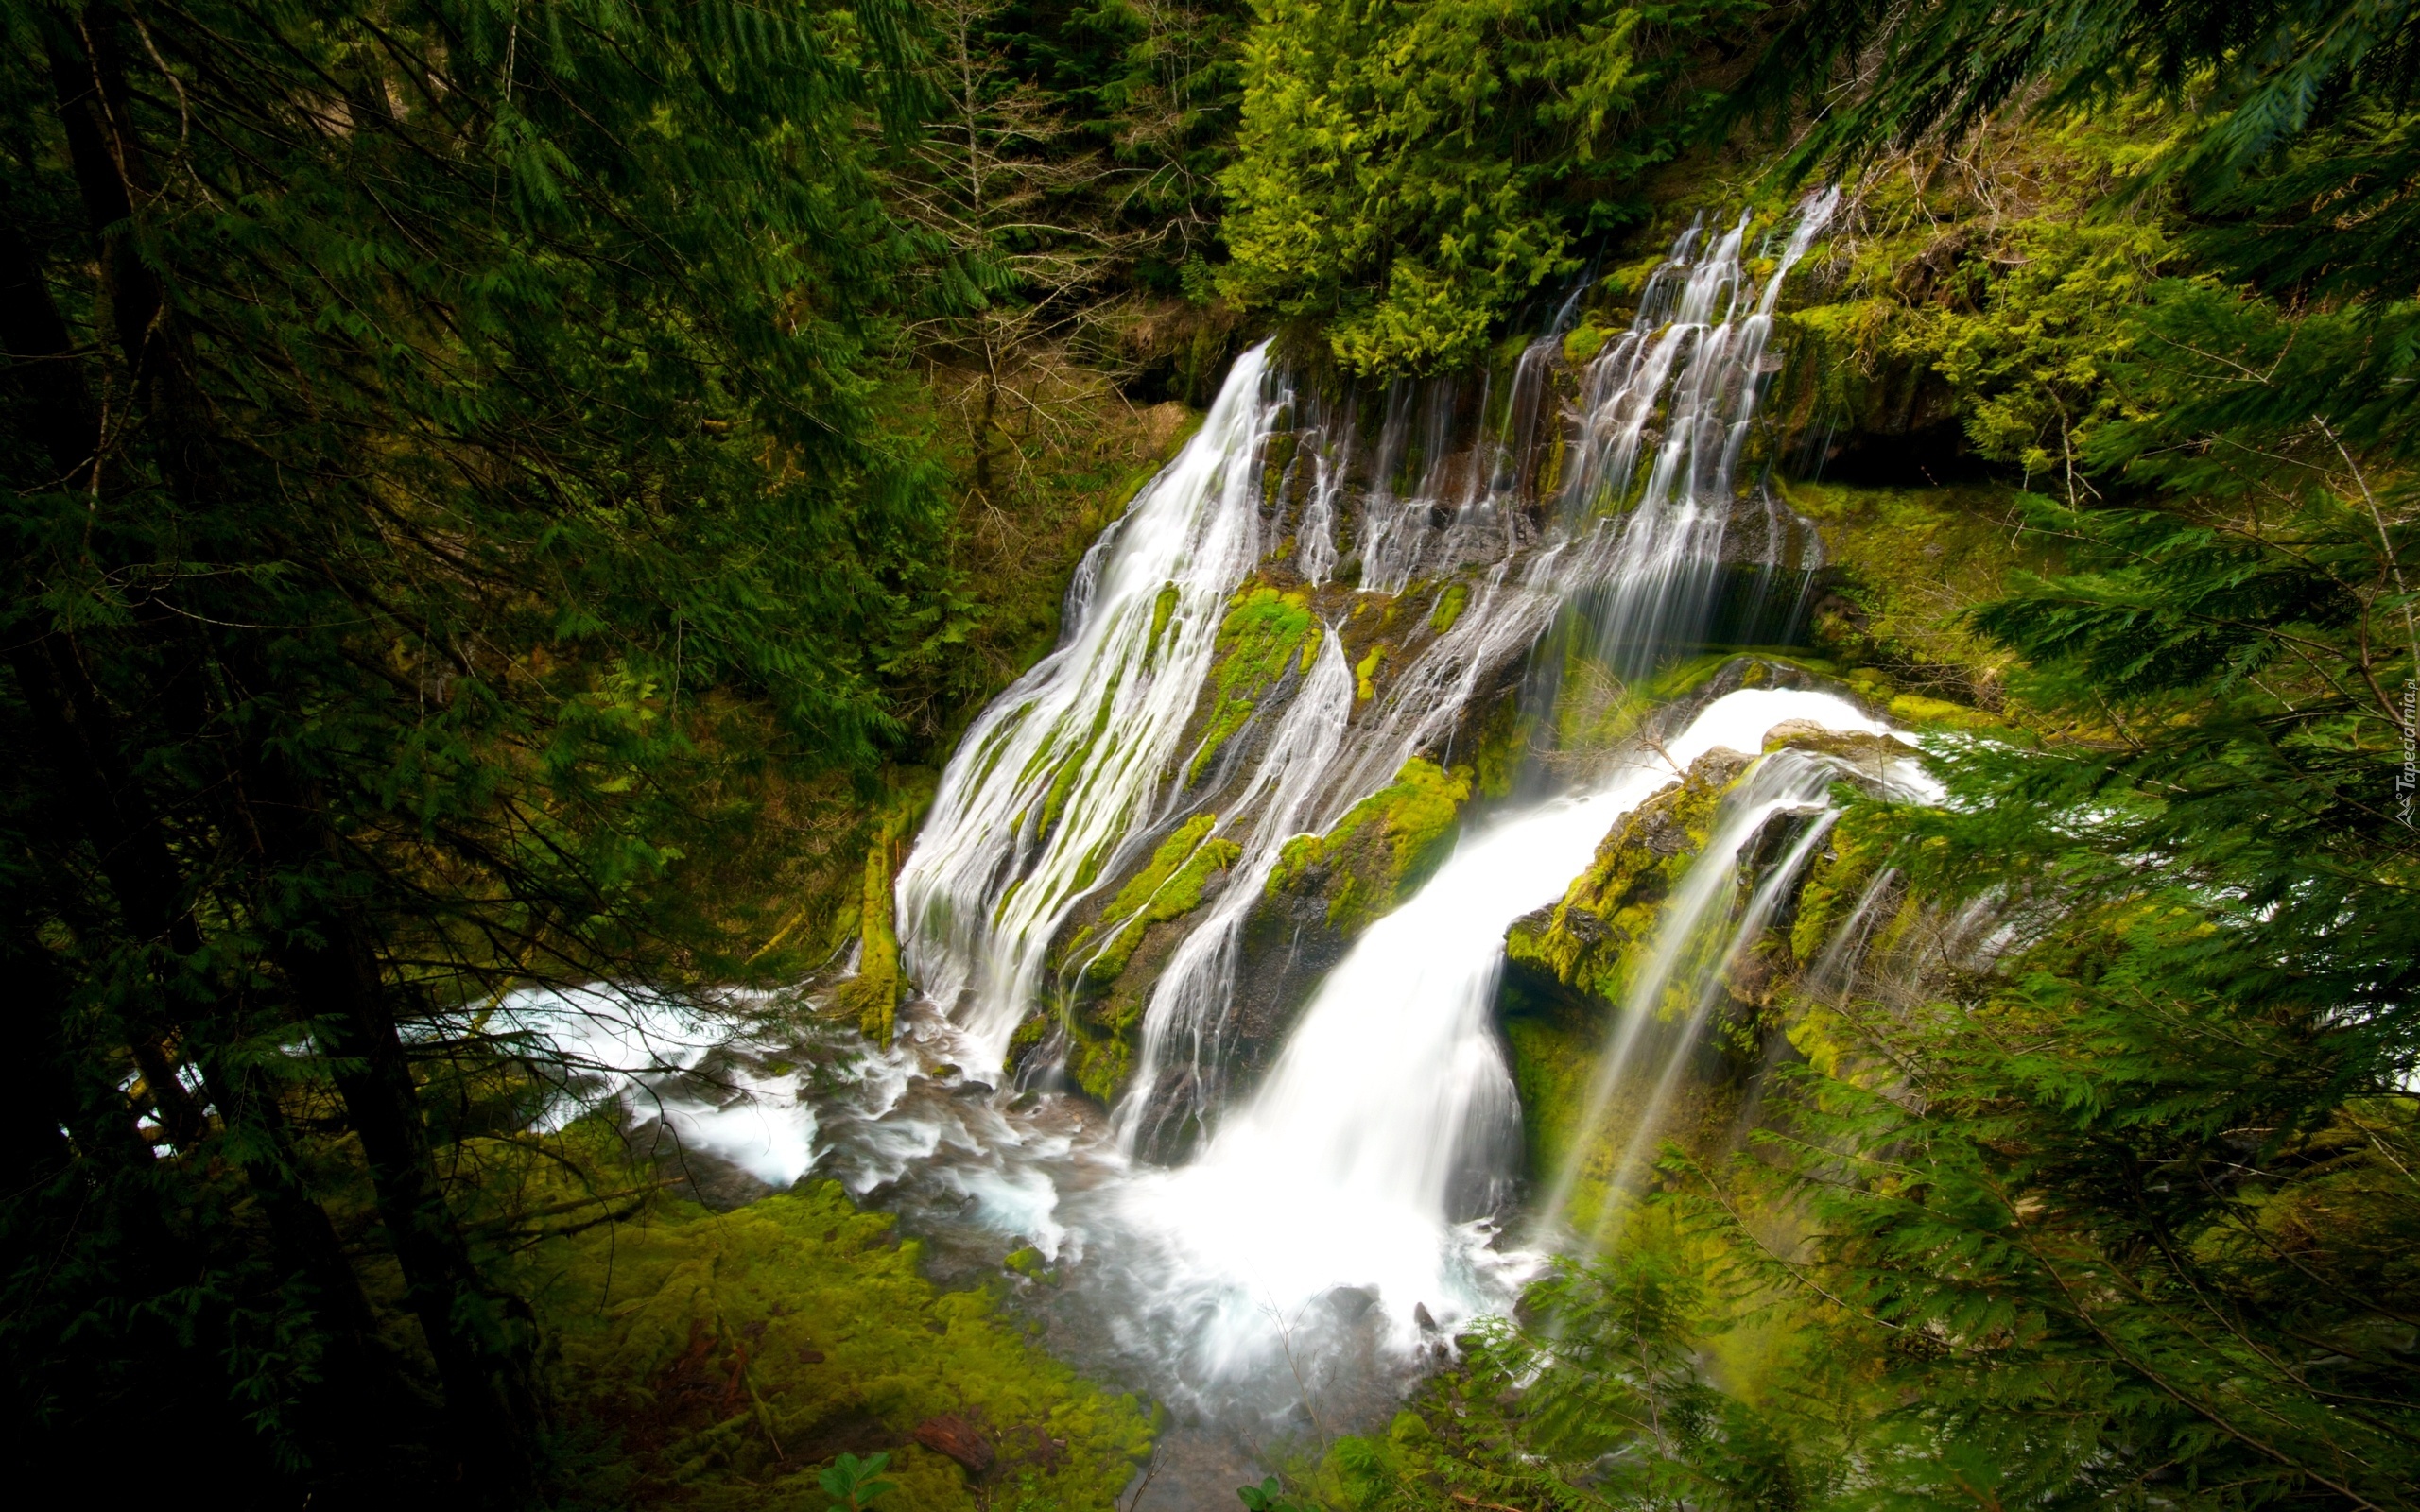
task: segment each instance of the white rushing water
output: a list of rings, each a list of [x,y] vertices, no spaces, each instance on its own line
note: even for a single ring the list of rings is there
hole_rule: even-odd
[[[1069,631],[1061,645],[985,711],[963,739],[895,889],[905,967],[927,996],[958,1012],[973,1069],[996,1076],[1016,1026],[1038,1001],[1048,943],[1078,903],[1150,832],[1182,734],[1207,676],[1226,598],[1261,557],[1256,460],[1274,411],[1262,399],[1267,346],[1240,356],[1198,432],[1087,555],[1069,598]]]
[[[1487,1209],[1456,1211],[1478,1159],[1503,1154],[1517,1134],[1518,1108],[1492,1018],[1506,931],[1514,919],[1559,897],[1615,822],[1673,779],[1661,761],[1622,763],[1585,791],[1508,816],[1465,839],[1415,896],[1370,928],[1318,989],[1269,1076],[1191,1165],[1135,1183],[1128,1212],[1166,1267],[1167,1308],[1193,1320],[1201,1371],[1219,1375],[1271,1367],[1272,1318],[1290,1316],[1339,1286],[1374,1296],[1392,1347],[1409,1350],[1418,1340],[1415,1308],[1443,1323],[1506,1302],[1506,1261],[1485,1254],[1488,1233],[1466,1223]],[[1883,728],[1839,696],[1797,690],[1739,690],[1714,701],[1664,747],[1682,765],[1720,746],[1754,752],[1772,726],[1799,718],[1846,731]]]

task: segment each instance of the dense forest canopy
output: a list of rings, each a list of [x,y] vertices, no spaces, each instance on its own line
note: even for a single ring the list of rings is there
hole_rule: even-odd
[[[1965,601],[1907,610],[1880,568],[1825,625],[1832,655],[1957,692],[1970,731],[1930,745],[1945,800],[1851,807],[1835,893],[1893,868],[1932,908],[1873,991],[1799,1004],[1758,1135],[1729,1154],[1671,1149],[1634,1243],[1562,1262],[1512,1315],[1482,1322],[1383,1434],[1322,1437],[1253,1506],[2412,1506],[2420,1498],[2420,833],[2413,817],[2420,662],[2420,9],[2405,0],[863,0],[824,9],[721,0],[8,0],[0,85],[0,456],[9,593],[0,636],[0,935],[18,1072],[0,1201],[0,1400],[21,1463],[94,1466],[138,1452],[149,1492],[299,1504],[912,1504],[836,1438],[747,1461],[709,1441],[793,1384],[855,1424],[856,1382],[946,1372],[959,1401],[1075,1424],[1022,1505],[1111,1505],[1150,1421],[923,1279],[833,1187],[711,1217],[602,1121],[551,1122],[563,1074],[493,1012],[513,992],[618,980],[668,995],[799,984],[856,951],[839,1015],[883,1038],[901,989],[888,888],[942,762],[981,704],[1050,647],[1076,561],[1258,336],[1340,388],[1496,366],[1564,301],[1628,291],[1691,215],[1775,215],[1804,184],[1839,183],[1844,204],[1781,320],[1800,428],[1965,471],[1907,487],[2032,553]],[[706,1335],[615,1336],[615,1266],[665,1297],[720,1264],[756,1341],[818,1307],[883,1319],[862,1360],[796,1340],[691,1390]],[[1989,910],[2005,950],[1983,968],[1943,943],[1959,911]]]

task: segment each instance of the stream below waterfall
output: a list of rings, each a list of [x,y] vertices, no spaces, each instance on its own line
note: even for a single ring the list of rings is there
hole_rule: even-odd
[[[1572,655],[1638,677],[1733,627],[1794,616],[1821,555],[1810,527],[1736,478],[1772,362],[1765,351],[1779,286],[1831,213],[1829,195],[1810,198],[1754,287],[1748,226],[1685,233],[1642,295],[1632,325],[1553,390],[1568,301],[1495,391],[1389,390],[1372,445],[1344,406],[1301,391],[1260,347],[1239,359],[1196,437],[1103,535],[1077,575],[1060,646],[986,711],[962,740],[895,889],[901,948],[913,991],[888,1048],[836,1027],[797,1041],[732,1036],[721,1021],[608,990],[512,1001],[508,1010],[591,1072],[563,1113],[607,1094],[764,1189],[829,1177],[925,1240],[937,1280],[1005,1283],[1063,1359],[1170,1409],[1140,1508],[1221,1508],[1279,1452],[1384,1425],[1419,1372],[1450,1356],[1458,1325],[1508,1307],[1554,1246],[1571,1173],[1521,1170],[1521,1109],[1495,1010],[1509,925],[1561,897],[1616,823],[1711,750],[1756,758],[1776,725],[1888,732],[1850,698],[1814,687],[1737,687],[1668,706],[1618,747],[1532,761],[1495,799],[1472,802],[1443,859],[1316,974],[1270,1055],[1244,1068],[1236,1026],[1252,963],[1245,923],[1296,837],[1326,833],[1416,758],[1446,761],[1489,697],[1519,699],[1543,723]],[[1634,1004],[1614,1021],[1588,1117],[1602,1118],[1616,1076],[1651,1089],[1624,1160],[1644,1158],[1705,1013],[1658,1016],[1676,977],[1713,983],[1828,826],[1825,762],[1784,751],[1747,769],[1674,901]],[[1110,939],[1083,946],[1105,896],[1176,834],[1224,844],[1224,885],[1189,915],[1141,1004],[1132,1075],[1114,1103],[1078,1093],[1060,1072],[1066,1038],[1016,1039]],[[1255,573],[1299,595],[1307,627],[1226,728],[1216,724],[1236,623],[1226,606]],[[1347,636],[1371,604],[1456,583],[1415,605],[1434,632],[1405,640],[1400,669],[1346,662]],[[1776,872],[1743,883],[1740,849],[1768,817],[1810,815]],[[1559,446],[1557,481],[1542,487],[1533,455]]]

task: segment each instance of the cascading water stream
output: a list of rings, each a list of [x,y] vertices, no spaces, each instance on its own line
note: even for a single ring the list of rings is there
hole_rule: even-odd
[[[1298,833],[1340,747],[1354,701],[1354,680],[1340,649],[1340,639],[1331,626],[1322,632],[1315,661],[1265,748],[1237,806],[1254,816],[1241,839],[1245,849],[1223,892],[1165,967],[1145,1020],[1133,1087],[1120,1102],[1115,1125],[1121,1147],[1131,1152],[1177,1046],[1182,1045],[1194,1090],[1188,1105],[1199,1109],[1214,1096],[1219,1071],[1216,1060],[1243,922],[1279,856],[1281,843]]]
[[[1200,430],[1096,547],[1080,573],[1064,643],[984,712],[961,742],[895,890],[905,966],[928,997],[956,1008],[975,1068],[996,1076],[1014,1031],[1038,999],[1049,942],[1081,899],[1151,832],[1168,767],[1208,673],[1225,599],[1262,556],[1254,460],[1276,407],[1263,402],[1266,345],[1240,356]]]
[[[1320,987],[1259,1090],[1226,1120],[1194,1163],[1134,1184],[1128,1214],[1137,1231],[1150,1233],[1170,1320],[1199,1341],[1196,1366],[1207,1378],[1269,1367],[1279,1340],[1270,1326],[1343,1285],[1381,1302],[1386,1337],[1400,1349],[1418,1342],[1417,1309],[1443,1322],[1506,1300],[1501,1262],[1485,1256],[1486,1233],[1468,1225],[1496,1209],[1518,1125],[1512,1085],[1492,1022],[1505,932],[1513,919],[1559,895],[1612,824],[1670,781],[1664,766],[1634,760],[1617,765],[1586,789],[1506,816],[1465,839],[1416,895],[1368,930]],[[1663,747],[1684,765],[1716,747],[1758,747],[1767,730],[1789,720],[1815,720],[1843,730],[1880,728],[1841,697],[1808,691],[1763,689],[1737,691],[1714,701]]]

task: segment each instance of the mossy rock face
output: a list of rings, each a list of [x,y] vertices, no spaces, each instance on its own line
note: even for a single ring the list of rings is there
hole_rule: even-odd
[[[1220,890],[1242,848],[1214,833],[1219,816],[1205,813],[1190,818],[1164,839],[1142,868],[1132,873],[1095,917],[1076,925],[1051,955],[1065,996],[1063,1009],[1037,1013],[1021,1026],[1009,1050],[1013,1064],[1048,1045],[1061,1057],[1066,1076],[1079,1090],[1105,1104],[1114,1102],[1131,1074],[1145,1001],[1166,959],[1191,928],[1190,917]]]
[[[1609,1008],[1620,1004],[1638,944],[1651,938],[1664,902],[1705,845],[1724,794],[1753,759],[1744,753],[1718,747],[1698,758],[1683,781],[1668,785],[1617,821],[1599,846],[1588,869],[1571,883],[1562,901],[1516,919],[1506,935],[1508,960],[1531,968],[1576,996]]]
[[[1348,939],[1403,902],[1443,861],[1457,832],[1461,811],[1474,790],[1473,769],[1460,766],[1450,771],[1417,756],[1405,765],[1393,782],[1356,806],[1324,835],[1298,837],[1286,845],[1264,888],[1270,901],[1315,895],[1324,901],[1324,924]]]
[[[1247,1093],[1277,1054],[1303,1005],[1368,924],[1408,898],[1448,853],[1475,783],[1472,770],[1414,759],[1388,787],[1355,807],[1327,833],[1290,841],[1244,921],[1235,1000],[1229,1007],[1219,1062],[1225,1079],[1219,1094],[1229,1100]],[[1180,1077],[1171,1077],[1157,1090],[1161,1105],[1145,1111],[1141,1126],[1160,1132],[1148,1141],[1143,1153],[1156,1160],[1181,1160],[1196,1132],[1182,1115],[1181,1104],[1194,1090]]]
[[[1307,668],[1322,630],[1306,592],[1258,581],[1247,583],[1231,600],[1215,643],[1213,668],[1203,700],[1207,713],[1186,770],[1186,782],[1198,783],[1217,769],[1219,758],[1228,742],[1247,724],[1267,694],[1289,672]]]
[[[940,1511],[1032,1503],[1106,1511],[1150,1449],[1150,1418],[1142,1403],[1089,1383],[1030,1344],[984,1292],[941,1292],[919,1272],[919,1246],[897,1241],[890,1216],[860,1211],[828,1181],[722,1213],[659,1198],[644,1222],[597,1227],[527,1251],[516,1287],[532,1299],[558,1348],[556,1395],[582,1429],[617,1437],[624,1452],[606,1467],[613,1484],[581,1487],[612,1504],[730,1509],[824,1505],[816,1479],[838,1453],[888,1452],[897,1505]],[[995,1454],[979,1484],[955,1461],[919,1443],[919,1429],[946,1417],[972,1426]]]

